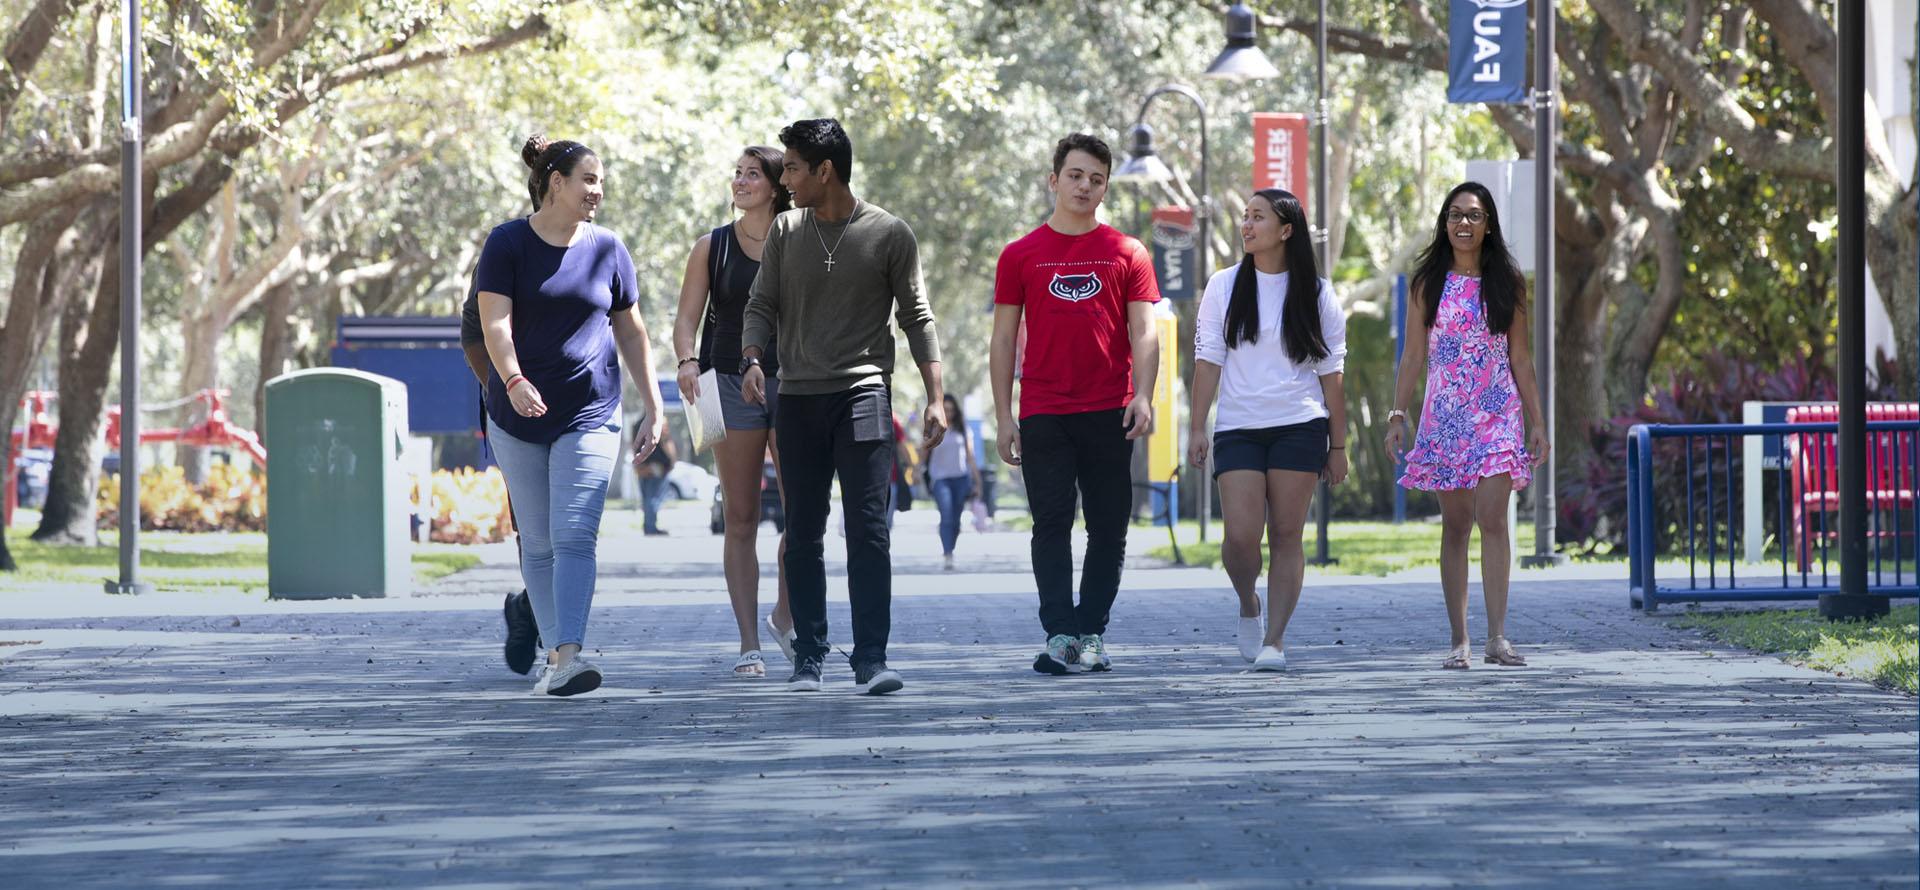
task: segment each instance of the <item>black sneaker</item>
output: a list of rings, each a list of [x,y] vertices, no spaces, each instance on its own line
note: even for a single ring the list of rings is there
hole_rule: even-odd
[[[788,691],[819,691],[821,687],[821,677],[822,659],[818,656],[802,656],[798,660],[787,684]]]
[[[856,691],[861,694],[880,695],[891,693],[903,689],[904,683],[899,673],[891,669],[883,662],[872,662],[855,668]]]
[[[516,673],[524,675],[530,671],[535,659],[538,637],[538,629],[530,604],[527,592],[523,590],[516,594],[509,594],[506,598],[503,610],[506,627],[506,636],[503,652],[507,666]]]

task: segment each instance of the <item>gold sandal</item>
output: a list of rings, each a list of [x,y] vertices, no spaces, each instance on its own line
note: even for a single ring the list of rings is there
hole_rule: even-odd
[[[1488,664],[1495,664],[1503,666],[1527,666],[1527,661],[1519,654],[1505,637],[1496,637],[1489,639],[1485,653],[1484,662]]]
[[[1470,668],[1470,643],[1452,648],[1449,655],[1440,665],[1441,669],[1456,670],[1466,670]]]

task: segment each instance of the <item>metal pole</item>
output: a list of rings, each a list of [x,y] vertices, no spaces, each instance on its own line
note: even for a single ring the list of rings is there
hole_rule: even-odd
[[[1206,276],[1210,250],[1210,219],[1213,203],[1208,188],[1209,144],[1207,110],[1204,100],[1195,90],[1182,84],[1174,83],[1161,86],[1151,91],[1143,101],[1135,121],[1136,127],[1143,122],[1146,113],[1155,99],[1164,94],[1177,94],[1191,102],[1198,112],[1201,138],[1200,161],[1197,179],[1197,195],[1200,206],[1196,211],[1200,244],[1197,259],[1201,275]],[[1210,516],[1210,496],[1212,483],[1201,467],[1202,477],[1198,493],[1199,541],[1207,542]],[[1175,343],[1176,351],[1184,345]]]
[[[1840,593],[1820,596],[1820,614],[1832,620],[1873,617],[1889,613],[1887,598],[1867,595],[1867,536],[1865,394],[1865,270],[1864,135],[1865,131],[1864,4],[1843,2],[1838,5],[1839,111],[1837,125],[1839,321],[1837,368],[1839,405],[1837,450],[1839,509]]]
[[[1392,327],[1395,344],[1394,363],[1394,379],[1397,380],[1407,335],[1407,314],[1409,282],[1405,274],[1396,275],[1393,291],[1393,320]],[[1405,469],[1404,456],[1394,455],[1394,497],[1393,524],[1402,524],[1406,521],[1407,489],[1398,482]]]
[[[1533,349],[1545,436],[1550,446],[1549,455],[1534,477],[1534,553],[1519,560],[1524,567],[1547,567],[1565,564],[1567,558],[1555,549],[1556,527],[1555,497],[1557,457],[1552,445],[1556,440],[1556,425],[1554,317],[1555,311],[1555,149],[1557,125],[1556,102],[1557,73],[1554,46],[1556,0],[1539,0],[1535,5],[1535,87],[1533,94],[1535,124],[1536,228]]]
[[[1328,228],[1327,187],[1328,145],[1327,130],[1330,120],[1326,86],[1327,36],[1327,0],[1319,0],[1316,33],[1317,98],[1315,107],[1316,139],[1315,194],[1314,199],[1315,233],[1321,275],[1330,279],[1332,274],[1331,240]],[[1323,478],[1317,485],[1315,498],[1316,512],[1315,554],[1309,563],[1322,566],[1337,562],[1329,555],[1330,487]]]
[[[138,581],[139,565],[139,376],[138,371],[142,249],[143,83],[142,29],[139,0],[122,0],[123,36],[123,93],[121,135],[121,216],[120,223],[121,375],[119,580],[105,583],[106,592],[137,594],[151,591],[151,586]]]

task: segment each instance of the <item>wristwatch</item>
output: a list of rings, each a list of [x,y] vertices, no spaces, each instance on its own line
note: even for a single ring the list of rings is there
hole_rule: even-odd
[[[742,358],[739,369],[739,373],[743,375],[751,368],[756,367],[761,365],[761,358],[753,356],[747,356]]]

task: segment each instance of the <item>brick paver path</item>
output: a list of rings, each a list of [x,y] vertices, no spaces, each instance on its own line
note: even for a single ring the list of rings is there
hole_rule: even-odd
[[[1232,648],[1233,603],[1221,573],[1131,568],[1110,635],[1116,672],[1048,679],[1028,668],[1040,640],[1019,535],[967,535],[962,573],[939,574],[924,513],[903,516],[892,659],[910,685],[895,697],[856,697],[844,661],[830,662],[828,691],[808,696],[725,676],[736,647],[717,567],[718,544],[683,514],[675,538],[611,541],[590,638],[609,685],[578,700],[541,699],[499,664],[499,596],[513,571],[497,560],[406,601],[289,604],[176,595],[137,601],[80,595],[0,596],[0,886],[21,887],[659,886],[664,887],[1914,887],[1917,877],[1915,700],[1717,645],[1627,609],[1621,581],[1519,581],[1511,633],[1534,667],[1439,672],[1446,626],[1436,583],[1312,582],[1289,637],[1290,673],[1251,675]],[[847,639],[842,596],[832,605],[836,641]]]

